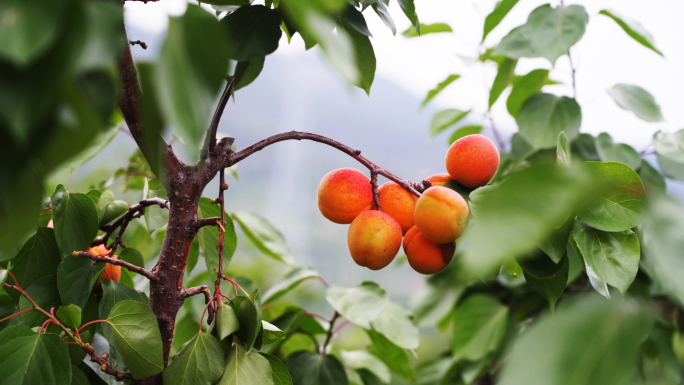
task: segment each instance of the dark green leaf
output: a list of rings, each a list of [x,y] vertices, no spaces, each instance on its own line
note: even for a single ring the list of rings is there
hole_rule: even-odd
[[[50,275],[33,282],[29,287],[23,286],[27,293],[40,307],[49,311],[52,307],[57,308],[61,305],[61,303],[57,289],[56,275]],[[22,320],[24,325],[31,327],[35,327],[40,326],[47,320],[47,316],[38,311],[33,311],[22,314]],[[34,307],[32,303],[23,296],[19,300],[19,310],[26,310]]]
[[[538,293],[547,300],[553,313],[557,301],[563,293],[565,289],[568,280],[569,266],[568,258],[566,257],[558,262],[559,268],[549,277],[539,278],[525,272],[525,279],[533,288]]]
[[[618,106],[625,110],[634,112],[636,116],[645,121],[650,122],[660,122],[664,120],[660,107],[650,93],[644,89],[638,86],[620,83],[612,87],[608,92]]]
[[[102,285],[103,295],[99,303],[99,311],[100,319],[107,319],[114,305],[122,301],[127,300],[137,301],[147,305],[147,303],[139,292],[122,284],[121,283],[109,280],[103,280]]]
[[[558,135],[563,130],[570,141],[574,140],[579,133],[582,117],[581,110],[575,99],[542,93],[529,98],[521,108],[516,117],[520,134],[527,142],[535,148],[539,149],[556,147]]]
[[[217,245],[219,238],[219,229],[215,226],[205,226],[199,230],[198,237],[198,242],[204,253],[205,261],[208,269],[214,278],[218,268],[219,260]],[[225,215],[226,221],[224,239],[223,259],[224,261],[224,272],[229,265],[237,247],[237,237],[231,216]],[[210,198],[202,197],[199,203],[198,214],[200,218],[221,217],[221,212],[220,205],[212,204]]]
[[[391,371],[408,380],[416,380],[416,375],[409,363],[407,352],[394,344],[381,334],[371,330],[365,330],[366,333],[371,341],[371,345],[366,348],[370,353],[384,362]]]
[[[129,209],[128,203],[122,200],[115,200],[107,206],[101,221],[100,222],[102,225],[110,223],[124,215]]]
[[[573,225],[573,218],[569,218],[563,225],[558,228],[553,230],[551,234],[546,240],[539,244],[539,248],[555,263],[559,263],[565,253],[570,235]]]
[[[259,353],[268,360],[271,366],[272,374],[273,385],[292,385],[293,383],[292,379],[284,363],[278,358],[269,354],[263,353]]]
[[[402,10],[413,26],[417,31],[419,35],[421,33],[419,20],[417,14],[415,10],[414,0],[397,0]]]
[[[140,252],[140,251],[130,247],[128,247],[120,251],[118,255],[118,259],[128,262],[136,266],[144,268],[145,266],[144,258]]]
[[[262,320],[263,340],[263,345],[269,344],[279,340],[285,339],[286,337],[285,333],[279,329],[275,326],[267,322]]]
[[[90,383],[84,372],[77,367],[72,365],[71,369],[72,371],[71,385],[90,385]]]
[[[326,294],[326,299],[331,306],[351,322],[367,329],[371,327],[371,322],[380,316],[384,310],[388,302],[388,296],[387,292],[374,282],[367,281],[356,287],[348,288],[333,285],[328,288]]]
[[[430,136],[433,137],[437,135],[448,128],[452,126],[464,118],[469,114],[470,110],[466,111],[455,109],[447,109],[437,112],[433,117],[430,127]]]
[[[266,255],[277,260],[290,265],[294,265],[294,258],[291,253],[282,234],[276,229],[265,219],[255,214],[242,212],[243,213],[234,213],[233,217],[238,223],[243,232],[252,243],[261,251]]]
[[[396,35],[396,28],[393,20],[387,9],[386,5],[381,1],[376,1],[372,6],[374,10],[388,28],[392,31],[393,35]]]
[[[60,249],[62,258],[70,257],[74,251],[85,251],[97,234],[98,228],[98,220],[97,210],[95,204],[87,195],[78,193],[67,193],[62,185],[58,185],[55,190],[51,199],[55,237]]]
[[[484,25],[484,30],[482,40],[483,42],[487,36],[494,28],[500,24],[500,23],[515,5],[517,4],[518,0],[501,0],[496,3],[494,10],[486,17]]]
[[[98,216],[98,223],[101,223],[104,217],[108,205],[112,203],[115,199],[115,195],[111,190],[107,189],[101,193],[97,190],[93,190],[89,191],[87,195],[92,198],[96,198],[95,195],[99,193],[99,197],[97,199],[93,199],[96,205]]]
[[[292,377],[293,383],[299,385],[347,385],[347,378],[346,373],[342,364],[335,356],[327,354],[322,355],[306,351],[300,351],[294,353],[288,357],[285,364]]]
[[[232,59],[239,61],[247,61],[256,58],[260,58],[273,52],[277,49],[282,32],[280,27],[281,19],[279,12],[260,5],[242,6],[221,20],[221,23],[227,27],[228,47],[228,56]]]
[[[601,194],[599,201],[578,212],[578,217],[586,224],[597,229],[605,231],[622,231],[627,230],[639,224],[641,215],[645,207],[646,194],[644,186],[637,173],[625,164],[614,162],[584,162],[583,168],[594,173],[605,183],[610,187]]]
[[[125,363],[134,379],[142,379],[157,374],[163,370],[162,341],[156,317],[150,308],[146,304],[136,301],[126,300],[115,304],[110,313],[106,323],[110,327],[117,348],[121,354]]]
[[[370,89],[374,79],[376,68],[376,60],[373,47],[368,36],[357,31],[357,28],[353,26],[343,19],[340,23],[351,41],[354,54],[354,60],[358,75],[354,85],[366,91],[369,96]]]
[[[562,6],[553,9],[549,3],[537,8],[530,13],[526,24],[516,28],[503,38],[496,49],[496,53],[505,55],[511,58],[532,57],[543,57],[548,59],[554,65],[557,58],[567,53],[572,46],[580,40],[584,33],[589,19],[584,7],[578,5]]]
[[[598,153],[596,147],[596,142],[594,137],[589,134],[584,133],[580,133],[577,137],[571,144],[571,149],[575,156],[582,160],[587,161],[595,161],[599,160]]]
[[[371,326],[375,331],[384,335],[389,340],[398,346],[407,349],[417,349],[419,344],[419,332],[413,321],[413,316],[411,312],[405,309],[399,304],[392,302],[387,302],[382,313],[375,319],[371,321]]]
[[[434,88],[428,92],[424,100],[422,101],[421,106],[424,106],[437,95],[449,85],[454,81],[461,77],[457,74],[450,74],[446,79],[441,82]]]
[[[165,384],[172,385],[211,385],[216,383],[221,377],[223,373],[224,363],[224,353],[218,340],[214,337],[205,333],[199,333],[187,343],[186,343],[163,373],[163,379]]]
[[[272,378],[272,371],[270,361],[258,353],[242,347],[239,343],[235,343],[229,350],[228,356],[226,358],[225,366],[222,377],[218,385],[235,385],[248,384],[269,385],[273,383]]]
[[[372,37],[372,35],[368,28],[364,17],[362,13],[353,6],[349,5],[346,9],[340,16],[347,26],[352,28],[359,33],[363,35],[368,37]]]
[[[270,287],[264,294],[263,299],[263,303],[266,304],[275,300],[285,295],[296,287],[301,283],[306,280],[318,277],[318,273],[314,270],[309,268],[296,268],[287,273],[283,279]]]
[[[81,316],[82,310],[78,307],[72,304],[67,306],[58,308],[56,314],[57,318],[64,324],[72,328],[76,329],[80,327],[81,323]]]
[[[603,9],[599,13],[607,16],[612,19],[632,38],[644,46],[663,56],[662,52],[658,50],[655,46],[654,38],[638,21],[626,18],[614,10]]]
[[[162,208],[156,205],[145,207],[144,214],[145,220],[149,233],[151,233],[157,230],[166,226],[168,222],[169,213],[168,210]]]
[[[646,160],[642,159],[642,162],[638,170],[638,174],[644,184],[647,194],[650,197],[666,194],[666,183],[664,178],[662,174],[657,170]]]
[[[224,304],[218,308],[215,320],[218,340],[221,341],[236,331],[240,328],[240,324],[233,307]]]
[[[0,384],[25,384],[38,385],[69,384],[72,375],[67,346],[63,340],[57,335],[49,333],[43,334],[37,334],[28,327],[23,325],[17,325],[4,329],[0,334]]]
[[[259,75],[263,68],[265,60],[265,56],[260,58],[254,58],[248,61],[243,61],[238,63],[235,70],[234,79],[235,84],[233,89],[236,91],[251,84]]]
[[[623,163],[627,165],[632,169],[637,170],[641,164],[642,160],[641,157],[637,151],[629,145],[620,143],[614,143],[610,135],[606,133],[601,133],[596,139],[596,147],[600,160],[607,162],[613,161]]]
[[[488,353],[497,349],[505,333],[508,315],[508,309],[493,298],[483,295],[475,295],[468,298],[456,308],[454,315],[454,327],[452,347],[454,357],[475,360],[482,358]]]
[[[684,129],[674,133],[667,133],[659,131],[654,134],[653,141],[659,165],[664,175],[675,180],[684,181]]]
[[[101,263],[94,267],[92,260],[82,257],[66,257],[59,265],[57,271],[57,283],[59,294],[64,305],[74,304],[83,309],[87,302],[91,291],[99,279],[106,266],[107,265]]]
[[[536,69],[514,80],[513,83],[511,92],[507,100],[507,109],[511,115],[515,117],[525,102],[532,96],[542,91],[542,88],[548,81],[549,70],[543,69]]]
[[[192,243],[191,246],[186,265],[186,271],[189,275],[198,263],[199,257],[199,252],[200,248],[199,243],[197,238],[195,238]]]
[[[244,296],[236,296],[230,304],[233,308],[235,314],[239,322],[239,328],[237,331],[237,335],[244,344],[246,349],[251,349],[257,337],[258,332],[261,327],[261,318],[256,305],[252,298]]]
[[[482,133],[481,132],[483,128],[481,125],[466,125],[468,126],[463,126],[455,130],[449,138],[448,143],[451,144],[457,140],[465,136]]]
[[[12,259],[12,271],[21,286],[25,288],[29,287],[35,281],[43,277],[56,274],[61,258],[53,230],[48,228],[37,228],[37,233],[26,242],[14,259]],[[16,302],[19,298],[19,293],[11,289],[7,294]],[[14,283],[12,279],[9,283]]]
[[[405,30],[402,34],[406,38],[416,37],[432,33],[440,33],[453,32],[452,28],[448,24],[444,23],[424,24],[421,23],[419,29],[420,33],[412,26]]]
[[[490,110],[501,94],[511,83],[515,75],[515,68],[517,65],[518,60],[506,58],[499,64],[498,71],[490,91],[489,100],[489,106]]]

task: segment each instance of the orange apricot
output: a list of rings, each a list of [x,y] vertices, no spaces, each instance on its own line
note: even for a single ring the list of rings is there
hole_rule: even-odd
[[[109,279],[113,281],[119,282],[121,274],[121,266],[116,265],[112,265],[109,263],[107,263],[104,271],[101,276],[100,280],[105,279]],[[99,245],[97,246],[88,248],[86,251],[92,254],[97,255],[108,255],[110,251],[103,245]],[[118,259],[118,257],[115,253],[112,257],[114,259]]]
[[[448,188],[440,186],[433,186],[424,191],[422,195],[417,201],[414,216],[415,223],[423,235],[432,241],[439,244],[452,242],[458,238],[465,228],[469,214],[469,208],[464,198],[457,192]]]
[[[406,234],[403,243],[404,252],[406,253],[409,265],[417,272],[423,274],[435,274],[445,269],[452,259],[456,246],[454,241],[448,243],[440,244],[433,242],[424,236],[420,231],[417,226],[413,226]]]
[[[484,135],[476,134],[463,137],[453,143],[448,150],[446,156],[446,167],[449,174],[454,180],[467,187],[472,188],[477,188],[485,185],[492,179],[498,168],[500,160],[500,156],[496,147],[492,141]]]
[[[447,183],[452,182],[455,180],[447,173],[440,173],[431,176],[425,179],[428,181],[433,185],[431,186],[443,186]]]
[[[348,168],[342,168],[327,173],[322,179],[319,185],[318,192],[318,206],[323,216],[333,222],[341,224],[349,224],[361,213],[370,210],[373,206],[373,200],[370,179],[364,174],[356,169]]]
[[[390,181],[382,185],[378,190],[380,207],[380,211],[388,214],[398,222],[404,234],[414,225],[414,212],[416,203],[418,198],[410,192],[395,182]]]
[[[349,228],[347,241],[349,250],[353,259],[358,265],[366,267],[372,270],[378,270],[383,268],[390,264],[396,255],[401,245],[402,239],[401,225],[389,215],[377,210],[371,210],[362,213],[357,216],[351,224]]]

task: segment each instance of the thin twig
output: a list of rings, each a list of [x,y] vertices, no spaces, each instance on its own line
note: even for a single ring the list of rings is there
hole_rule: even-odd
[[[378,184],[377,182],[378,174],[377,172],[371,172],[371,184],[373,199],[377,210],[381,210],[381,206],[379,201]]]
[[[330,324],[328,332],[324,343],[322,347],[319,351],[321,355],[325,354],[326,349],[332,338],[334,331],[334,325],[336,321],[340,316],[340,314],[336,310],[333,316],[329,322],[330,322]]]
[[[215,313],[215,309],[212,302],[212,298],[211,293],[206,285],[201,285],[193,288],[185,289],[181,295],[183,299],[196,295],[200,294],[204,294],[205,298],[205,304],[208,305],[208,311],[209,313],[207,319],[207,324],[210,325],[214,318]]]
[[[571,70],[572,83],[573,93],[573,99],[577,99],[576,75],[576,71],[571,54],[571,50],[568,50],[568,57],[569,63]]]
[[[143,215],[145,207],[157,205],[162,208],[170,209],[170,205],[169,201],[158,198],[150,198],[148,199],[142,200],[137,204],[129,207],[128,211],[120,220],[119,231],[114,242],[107,247],[111,251],[110,255],[114,253],[118,247],[122,244],[122,236],[131,220],[137,216]]]
[[[149,280],[154,281],[158,280],[158,276],[154,273],[138,266],[134,265],[130,263],[119,259],[115,259],[107,256],[101,255],[96,255],[89,252],[78,251],[71,254],[75,257],[82,257],[87,258],[92,260],[96,263],[108,263],[111,265],[115,265],[123,267],[131,271],[147,277]]]
[[[129,44],[132,45],[140,45],[145,51],[148,47],[147,44],[144,42],[140,40],[129,40]]]
[[[35,309],[31,308],[13,314],[9,316],[5,317],[1,319],[0,318],[0,323],[2,323],[4,321],[14,317],[33,310]]]

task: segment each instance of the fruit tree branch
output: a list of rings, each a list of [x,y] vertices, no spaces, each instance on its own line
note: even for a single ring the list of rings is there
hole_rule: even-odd
[[[220,165],[223,167],[228,167],[237,163],[255,153],[273,144],[287,140],[309,140],[325,144],[335,148],[345,153],[353,158],[366,167],[371,172],[385,177],[397,183],[416,196],[420,196],[425,187],[430,185],[422,182],[414,182],[403,179],[377,165],[361,155],[361,151],[352,148],[330,138],[321,135],[305,132],[291,131],[285,133],[277,134],[262,140],[240,151],[230,154],[227,158],[225,163]]]
[[[120,218],[119,231],[114,242],[107,247],[113,254],[122,243],[122,236],[131,220],[144,214],[145,207],[157,205],[162,208],[170,209],[170,202],[160,198],[151,198],[140,201],[138,204],[129,207],[129,210]],[[106,233],[104,236],[110,237]]]
[[[75,251],[73,254],[74,257],[82,257],[87,258],[92,260],[96,263],[100,263],[102,262],[123,267],[131,271],[147,277],[149,280],[154,281],[158,279],[158,276],[154,273],[125,261],[118,259],[111,258],[107,256],[101,255],[96,255],[89,252]]]
[[[132,374],[120,372],[114,368],[107,362],[105,354],[103,354],[103,357],[99,357],[96,353],[94,349],[90,344],[87,343],[82,346],[82,348],[90,357],[90,362],[96,362],[101,365],[99,369],[103,372],[114,376],[117,381],[129,380],[133,380]]]

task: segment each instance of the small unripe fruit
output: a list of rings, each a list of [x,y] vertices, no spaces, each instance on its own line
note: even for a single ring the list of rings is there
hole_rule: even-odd
[[[388,214],[398,222],[404,234],[414,225],[414,216],[415,206],[418,198],[398,184],[394,182],[387,182],[378,189],[380,207],[380,211]]]
[[[364,174],[356,169],[348,168],[342,168],[330,172],[323,177],[319,185],[318,192],[318,206],[323,216],[335,223],[344,224],[349,224],[362,212],[370,210],[373,206],[373,200],[370,179]]]
[[[425,179],[428,181],[433,185],[431,186],[443,186],[447,183],[452,182],[455,180],[447,173],[439,173],[441,174],[436,174],[431,176]]]
[[[446,168],[450,176],[456,181],[465,186],[473,189],[486,185],[492,178],[496,172],[500,161],[500,156],[496,147],[492,141],[484,135],[475,134],[463,137],[454,142],[447,151],[446,158]]]
[[[432,241],[439,244],[452,242],[460,236],[466,226],[469,213],[469,209],[466,202],[460,194],[448,188],[440,186],[434,186],[424,191],[422,195],[417,202],[414,217],[415,223],[423,235]]]
[[[353,259],[358,265],[366,267],[372,270],[378,270],[383,268],[390,264],[396,255],[401,245],[402,239],[402,234],[400,225],[389,215],[377,210],[370,210],[362,213],[352,222],[348,232],[348,245],[350,253]]]
[[[406,253],[409,265],[416,271],[422,274],[435,274],[445,269],[452,259],[455,251],[455,242],[451,242],[443,244],[438,244],[431,241],[422,234],[416,225],[406,233],[403,243],[404,252]]]

